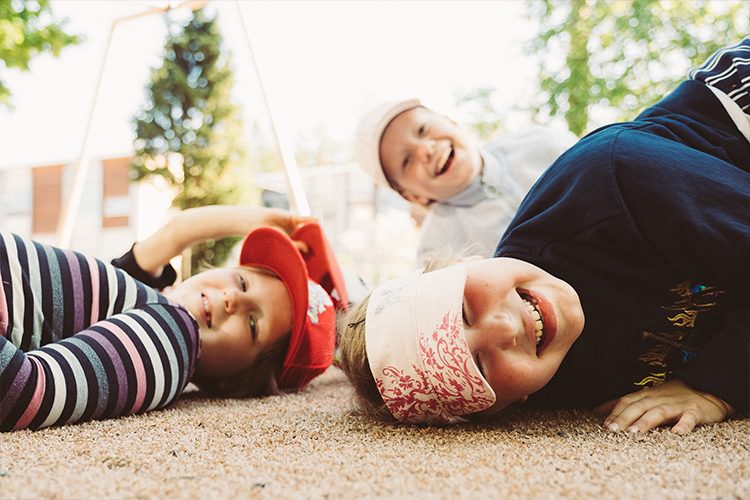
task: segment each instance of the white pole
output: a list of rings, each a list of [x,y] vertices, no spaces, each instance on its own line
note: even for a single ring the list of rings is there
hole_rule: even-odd
[[[236,0],[237,7],[250,52],[255,71],[270,119],[278,147],[282,157],[282,162],[285,170],[290,191],[289,199],[291,211],[301,215],[307,216],[311,214],[307,199],[304,190],[296,161],[287,141],[283,139],[275,122],[274,117],[264,86],[252,46],[248,28],[245,22],[240,2]]]
[[[164,13],[173,8],[170,3],[164,7],[154,7],[147,11],[116,19],[112,23],[99,75],[80,154],[74,171],[72,184],[68,197],[64,200],[57,228],[57,245],[61,248],[68,248],[72,239],[73,227],[80,206],[85,180],[90,162],[89,153],[89,141],[95,110],[100,93],[104,70],[112,41],[114,31],[118,23],[125,21],[157,13]],[[184,5],[194,10],[200,9],[209,2],[205,1],[188,1],[177,4],[176,8]]]

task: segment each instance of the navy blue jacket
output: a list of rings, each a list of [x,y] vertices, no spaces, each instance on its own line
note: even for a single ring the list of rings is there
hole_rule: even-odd
[[[549,384],[529,398],[529,404],[549,408],[587,408],[678,376],[696,390],[708,392],[726,401],[742,413],[749,414],[750,296],[750,143],[741,135],[714,94],[699,81],[686,81],[666,98],[631,122],[614,124],[592,132],[560,157],[530,191],[497,247],[495,256],[514,257],[534,264],[571,284],[579,294],[585,315],[585,328]]]

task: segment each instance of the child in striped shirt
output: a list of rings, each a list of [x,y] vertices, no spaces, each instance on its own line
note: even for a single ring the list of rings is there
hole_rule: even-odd
[[[332,364],[334,345],[334,301],[345,308],[347,300],[341,273],[319,225],[312,219],[294,217],[283,211],[258,208],[215,206],[184,210],[153,236],[135,244],[127,254],[109,264],[81,254],[44,245],[0,230],[0,431],[28,429],[139,413],[164,408],[176,400],[190,380],[209,393],[231,397],[255,396],[302,387]],[[249,232],[243,243],[239,267],[211,269],[171,287],[177,276],[168,260],[196,242]]]

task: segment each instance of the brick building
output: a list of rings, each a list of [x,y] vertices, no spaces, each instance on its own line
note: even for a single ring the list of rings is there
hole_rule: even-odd
[[[130,156],[91,159],[85,182],[80,206],[76,216],[70,248],[91,254],[103,259],[109,259],[126,251],[133,242],[149,234],[161,224],[171,201],[170,192],[151,183],[137,183],[130,180],[129,172]],[[69,193],[76,161],[49,165],[11,166],[0,168],[0,227],[44,243],[57,244],[57,233],[59,218]]]

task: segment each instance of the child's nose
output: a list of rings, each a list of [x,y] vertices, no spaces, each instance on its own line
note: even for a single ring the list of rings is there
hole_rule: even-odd
[[[224,290],[224,306],[226,314],[233,314],[237,306],[237,294],[235,290]]]
[[[418,157],[424,162],[429,162],[431,158],[434,153],[435,147],[435,141],[426,139],[420,142],[419,148],[419,152]]]
[[[511,315],[501,312],[493,312],[485,316],[476,326],[482,330],[483,337],[493,343],[495,347],[505,350],[514,348],[516,346],[520,327],[513,319]]]

